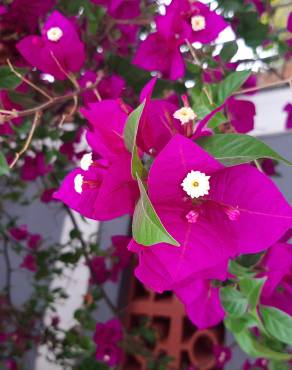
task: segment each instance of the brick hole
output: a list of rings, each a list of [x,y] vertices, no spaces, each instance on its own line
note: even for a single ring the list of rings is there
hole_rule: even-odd
[[[159,337],[157,339],[160,341],[162,341],[168,338],[170,329],[170,318],[159,316],[155,316],[152,321],[152,322],[151,326],[156,330]]]
[[[142,284],[140,284],[136,279],[135,282],[133,292],[133,298],[134,300],[136,299],[147,298],[151,295],[150,294]]]
[[[131,370],[141,370],[143,369],[143,365],[133,356],[131,355],[127,355],[125,362],[124,369]]]
[[[189,340],[197,330],[196,326],[187,318],[189,317],[184,317],[183,320],[182,340],[183,342]]]
[[[155,298],[154,299],[155,301],[170,300],[172,298],[173,294],[171,291],[166,291],[161,294],[155,294]]]
[[[187,369],[191,364],[191,363],[188,352],[183,350],[182,352],[181,350],[180,361],[180,369]]]
[[[197,366],[201,369],[213,369],[214,363],[214,357],[212,353],[214,342],[212,335],[208,335],[208,333],[203,333],[199,335],[198,335],[195,341],[194,341],[192,350],[197,363]]]
[[[224,325],[225,324],[221,323],[215,327],[209,329],[213,331],[216,336],[218,340],[218,343],[224,343],[225,335],[225,330]]]
[[[148,319],[148,317],[146,315],[132,314],[130,318],[130,324],[129,326],[131,329],[140,327],[143,321],[147,321]]]

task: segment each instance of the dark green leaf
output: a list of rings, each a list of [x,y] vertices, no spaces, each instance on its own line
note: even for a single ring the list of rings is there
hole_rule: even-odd
[[[231,60],[233,56],[237,53],[238,49],[238,46],[236,41],[231,41],[226,43],[225,43],[220,53],[220,57],[221,57],[223,61],[227,62]]]
[[[80,253],[76,253],[69,252],[62,254],[59,258],[59,260],[65,263],[72,264],[73,264],[77,263],[80,258]]]
[[[14,74],[8,66],[4,66],[0,67],[0,89],[14,89],[21,83],[21,79]],[[19,72],[21,72],[20,68],[16,70]]]
[[[261,306],[260,311],[264,326],[268,333],[275,338],[284,343],[292,345],[292,317],[286,313],[276,308],[272,307],[265,306]]]
[[[246,71],[238,71],[234,72],[227,76],[225,80],[220,83],[218,89],[218,103],[221,104],[234,92],[238,90],[247,79],[250,75],[251,73],[252,72],[244,70]]]
[[[227,166],[250,162],[260,158],[270,158],[275,160],[282,161],[288,165],[292,165],[292,162],[291,162],[284,158],[263,142],[249,135],[237,134],[217,134],[215,135],[199,139],[195,142],[213,156]]]
[[[151,345],[154,345],[156,341],[156,337],[154,329],[149,327],[144,327],[140,329],[140,334],[143,339],[148,343]]]
[[[261,45],[267,37],[269,30],[269,24],[264,24],[259,20],[258,12],[251,11],[246,13],[242,12],[238,15],[239,23],[237,27],[237,34],[243,38],[248,46],[255,48]]]
[[[228,286],[227,286],[220,289],[220,297],[222,305],[226,313],[227,313],[231,316],[238,317],[243,316],[247,309],[248,305],[248,301],[246,297],[239,291],[234,287]]]
[[[255,266],[260,260],[262,258],[263,254],[264,253],[258,253],[254,254],[246,254],[239,256],[236,260],[240,265],[245,267],[248,268]]]
[[[179,246],[178,242],[169,234],[162,224],[152,205],[145,188],[142,182],[139,177],[137,179],[138,181],[141,197],[136,206],[133,219],[132,230],[134,239],[140,244],[145,246],[149,246],[160,243],[164,242],[175,246]]]
[[[254,273],[247,268],[242,266],[238,263],[236,261],[230,260],[229,265],[229,272],[233,275],[238,276],[236,277],[241,277],[253,275]]]
[[[0,152],[0,176],[4,175],[8,175],[9,173],[9,167],[7,163],[6,159],[2,152]]]
[[[208,127],[212,129],[213,129],[224,123],[226,123],[228,121],[225,115],[221,112],[217,112],[210,120],[208,123]]]

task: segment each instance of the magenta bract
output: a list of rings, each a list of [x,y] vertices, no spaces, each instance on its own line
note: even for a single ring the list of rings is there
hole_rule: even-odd
[[[140,0],[91,0],[93,3],[106,7],[109,15],[114,18],[117,19],[131,19],[139,16],[140,12]]]
[[[227,107],[229,114],[230,122],[238,133],[246,133],[254,129],[254,118],[256,114],[256,109],[254,103],[246,100],[239,100],[232,97],[227,100]]]
[[[266,276],[267,278],[266,282],[265,282],[261,299],[261,303],[266,305],[275,307],[280,309],[292,316],[291,300],[292,298],[292,249],[290,244],[284,243],[277,243],[270,248],[261,263],[261,267],[266,271],[259,276]]]
[[[93,338],[96,345],[96,360],[102,361],[106,363],[112,367],[117,365],[121,362],[123,354],[122,350],[119,346],[119,342],[123,339],[123,335],[121,323],[118,319],[113,319],[104,323],[97,323],[95,333]]]
[[[212,11],[205,5],[198,1],[191,3],[185,0],[173,0],[171,4],[167,7],[166,15],[156,17],[156,21],[157,31],[149,35],[139,46],[132,62],[136,65],[149,71],[157,71],[161,73],[163,77],[173,80],[183,77],[185,71],[185,67],[182,55],[180,51],[180,46],[188,41],[192,43],[196,41],[203,43],[209,43],[217,38],[218,34],[228,26],[221,16]],[[198,25],[192,23],[197,21],[201,23]]]
[[[58,191],[54,194],[54,198],[62,201],[68,206],[86,217],[98,220],[109,220],[127,214],[133,214],[134,208],[137,200],[139,196],[139,192],[137,184],[132,178],[131,171],[131,157],[129,153],[125,153],[125,155],[116,158],[114,162],[110,163],[104,160],[94,161],[93,165],[86,171],[79,169],[73,170],[64,180]],[[75,179],[77,175],[83,176],[82,192],[78,193],[75,188]]]
[[[50,74],[60,80],[64,80],[70,72],[79,72],[85,60],[85,52],[84,45],[81,41],[76,28],[75,24],[65,17],[58,11],[54,11],[47,20],[42,30],[42,36],[28,36],[23,39],[17,44],[17,48],[20,53],[27,62],[41,71]]]
[[[164,243],[149,247],[140,246],[133,241],[128,248],[139,254],[139,266],[136,271],[136,276],[145,284],[159,292],[166,290],[173,289],[178,292],[182,288],[191,283],[197,284],[196,280],[202,277],[202,273],[242,253],[255,253],[266,249],[281,237],[292,224],[292,210],[281,194],[269,178],[250,165],[240,165],[226,168],[189,139],[176,135],[157,156],[150,169],[148,180],[148,187],[149,197],[157,213],[166,229],[179,243],[181,247],[177,248]],[[210,176],[210,189],[209,194],[197,199],[191,199],[184,191],[181,186],[182,182],[191,171],[199,171]],[[211,290],[213,299],[218,302],[218,308],[217,317],[223,312],[219,303],[218,292],[215,288]],[[191,212],[196,212],[196,219],[187,217]],[[195,323],[195,318],[200,314],[196,313],[192,319]],[[189,311],[194,308],[187,305]],[[203,282],[199,281],[201,285],[205,286]]]
[[[86,136],[88,143],[96,153],[107,159],[111,159],[121,154],[127,153],[124,143],[123,136],[124,127],[129,113],[132,109],[121,101],[117,100],[104,100],[101,102],[89,104],[88,108],[81,109],[81,113],[89,120],[89,129],[87,132]]]

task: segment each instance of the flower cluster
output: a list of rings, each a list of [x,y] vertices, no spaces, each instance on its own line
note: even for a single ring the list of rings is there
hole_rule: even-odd
[[[11,0],[0,5],[0,139],[1,200],[0,205],[0,253],[5,263],[5,285],[0,294],[0,367],[16,370],[22,368],[26,351],[46,343],[49,358],[64,368],[89,369],[92,360],[105,369],[145,359],[148,368],[166,370],[172,360],[171,368],[197,369],[184,354],[178,359],[161,355],[155,346],[160,336],[153,333],[155,319],[121,321],[116,317],[100,323],[100,301],[104,301],[115,316],[126,313],[108,297],[108,287],[119,283],[124,270],[128,270],[147,288],[158,294],[170,292],[180,300],[196,331],[207,330],[223,321],[243,350],[257,359],[243,363],[243,369],[276,368],[280,361],[285,367],[291,359],[291,330],[292,266],[291,243],[292,209],[271,177],[281,175],[280,162],[292,163],[253,135],[257,123],[259,108],[251,95],[262,88],[262,79],[254,72],[262,69],[280,77],[279,85],[287,84],[284,65],[291,55],[292,10],[290,4],[256,0],[210,1],[174,0],[170,1],[110,0],[63,1],[47,0]],[[31,213],[30,205],[59,217],[67,216],[72,225],[68,235],[46,237],[29,232],[40,225],[19,225],[12,202]],[[60,284],[77,267],[89,270],[83,301],[73,314],[72,327],[64,326],[57,305],[76,293],[64,290]],[[80,213],[80,225],[88,218],[100,222],[115,220],[125,215],[132,227],[126,235],[113,235],[107,249],[99,245],[98,231],[88,233],[80,226],[75,212]],[[15,268],[14,257],[21,274],[28,274],[33,293],[22,306],[18,307],[13,293]],[[219,340],[210,347],[210,367],[223,368],[231,358],[231,350]],[[286,114],[285,129],[292,128],[292,104],[286,101],[281,108]],[[252,50],[253,59],[242,59],[241,45]],[[50,318],[43,323],[44,311]]]

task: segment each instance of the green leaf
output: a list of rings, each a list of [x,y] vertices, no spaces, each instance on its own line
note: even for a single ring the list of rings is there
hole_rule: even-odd
[[[14,89],[20,84],[22,80],[13,73],[9,67],[10,66],[3,66],[1,67],[0,68],[0,89],[9,89],[13,90]],[[21,72],[21,70],[19,69],[15,69],[19,72]]]
[[[9,167],[7,163],[6,159],[2,152],[0,152],[0,176],[4,175],[8,175],[9,173]]]
[[[228,286],[227,286],[220,289],[220,297],[222,305],[226,313],[227,313],[231,316],[235,316],[238,317],[243,316],[247,309],[248,305],[248,301],[246,297],[239,291],[234,287]]]
[[[243,134],[217,134],[212,136],[201,138],[195,141],[196,143],[213,156],[227,166],[232,166],[238,164],[250,162],[257,159],[264,158],[270,158],[278,161],[282,161],[288,165],[292,165],[292,162],[291,162],[284,158],[263,142],[251,136]]]
[[[230,331],[234,333],[238,333],[248,328],[256,327],[257,325],[257,321],[252,315],[248,314],[247,314],[242,317],[237,317],[227,316],[224,321],[225,325]]]
[[[266,280],[266,277],[260,279],[258,279],[247,277],[240,279],[239,283],[240,287],[240,289],[242,292],[247,298],[250,306],[252,310],[255,309],[259,301],[259,296],[260,298],[261,291]]]
[[[240,256],[235,260],[242,266],[248,268],[255,266],[261,259],[263,255],[263,253],[258,253],[254,254],[245,254]]]
[[[242,350],[246,352],[249,356],[254,357],[263,357],[269,359],[280,361],[287,361],[292,358],[291,354],[279,352],[273,350],[265,346],[264,344],[260,343],[258,339],[247,330],[245,330],[238,333],[233,333],[235,338]]]
[[[194,88],[189,91],[189,93],[191,98],[192,106],[192,107],[194,111],[197,115],[199,119],[203,118],[213,110],[214,108],[210,103],[206,94],[201,88]]]
[[[226,116],[221,112],[217,112],[210,120],[208,123],[208,127],[212,129],[213,129],[224,123],[226,123],[228,121]]]
[[[238,50],[238,46],[236,41],[232,41],[225,43],[220,53],[220,56],[223,61],[226,62],[230,61],[235,54],[236,54]]]
[[[243,266],[242,266],[238,263],[236,261],[230,260],[229,265],[229,272],[233,275],[238,276],[236,277],[241,277],[254,275],[254,273],[247,268]]]
[[[156,343],[156,337],[155,330],[153,328],[149,327],[144,327],[140,329],[140,334],[141,336],[148,344],[153,345]]]
[[[289,366],[288,363],[275,361],[270,361],[269,366],[269,370],[289,370]]]
[[[160,243],[164,242],[175,246],[179,246],[179,244],[167,231],[162,224],[157,214],[154,209],[148,196],[145,188],[140,178],[138,176],[137,178],[141,196],[136,206],[133,218],[132,229],[133,237],[137,243],[141,244],[145,246],[149,246]]]
[[[136,141],[140,120],[142,116],[145,105],[145,101],[138,106],[135,110],[130,113],[127,120],[124,131],[124,141],[127,148],[131,153],[132,155],[131,163],[131,167],[132,177],[136,179],[136,174],[143,178],[145,172],[141,161],[138,154],[138,150],[136,145]]]
[[[244,70],[246,71],[237,71],[232,73],[226,77],[226,79],[219,84],[218,93],[218,100],[219,104],[221,104],[234,92],[238,90],[241,86],[247,79],[250,75],[251,73],[252,72]]]
[[[292,345],[292,317],[286,313],[276,308],[272,307],[265,306],[261,306],[260,311],[264,326],[268,333],[275,338],[282,342],[287,344]]]

